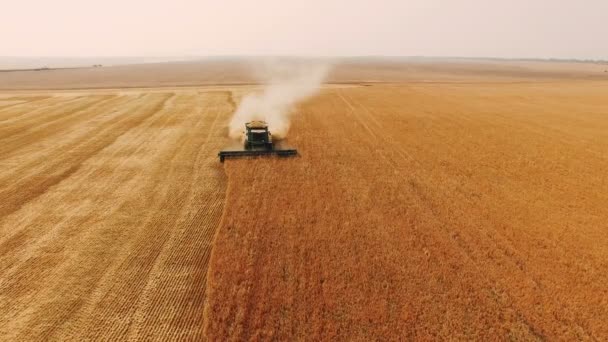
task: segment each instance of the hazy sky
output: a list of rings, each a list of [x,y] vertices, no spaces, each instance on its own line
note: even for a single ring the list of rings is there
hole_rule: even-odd
[[[608,0],[377,0],[373,1],[337,0],[282,1],[278,0],[102,0],[3,0],[0,9],[0,56],[134,56],[229,55],[397,55],[594,58],[608,59]]]

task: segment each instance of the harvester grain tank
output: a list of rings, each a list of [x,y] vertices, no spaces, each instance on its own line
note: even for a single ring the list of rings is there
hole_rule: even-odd
[[[272,135],[268,128],[268,124],[263,121],[252,121],[245,124],[244,150],[228,150],[220,151],[218,155],[222,163],[227,158],[234,158],[252,156],[277,155],[282,157],[293,156],[297,155],[297,150],[293,149],[283,149],[277,148],[272,138]]]

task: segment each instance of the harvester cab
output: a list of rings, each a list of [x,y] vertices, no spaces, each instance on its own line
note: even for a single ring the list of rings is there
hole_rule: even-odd
[[[246,131],[244,133],[244,150],[225,150],[218,153],[221,163],[227,158],[234,158],[252,156],[277,155],[283,157],[297,155],[297,150],[293,149],[282,149],[276,147],[267,123],[263,121],[252,121],[245,124]]]
[[[272,136],[268,129],[267,123],[263,121],[253,121],[245,124],[246,128],[244,146],[245,150],[257,149],[255,148],[272,149],[273,147]]]

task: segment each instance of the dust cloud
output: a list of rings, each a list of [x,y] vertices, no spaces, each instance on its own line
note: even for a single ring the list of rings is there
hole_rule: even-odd
[[[267,122],[274,139],[282,139],[286,137],[290,127],[290,118],[294,113],[293,109],[296,104],[312,96],[318,92],[330,69],[330,64],[313,61],[286,61],[269,60],[257,64],[252,68],[254,75],[265,86],[262,90],[245,95],[240,103],[229,124],[229,134],[231,138],[237,139],[241,138],[245,123],[254,120],[262,120]]]

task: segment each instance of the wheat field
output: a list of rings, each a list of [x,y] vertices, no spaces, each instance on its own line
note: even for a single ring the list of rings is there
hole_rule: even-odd
[[[211,258],[205,329],[211,340],[276,339],[379,340],[424,339],[532,340],[536,339],[599,340],[607,338],[608,302],[608,225],[608,107],[608,83],[553,83],[447,84],[417,84],[333,89],[302,105],[289,141],[301,150],[298,160],[242,160],[227,162],[228,187],[225,210]]]
[[[26,97],[10,97],[0,100],[0,156],[2,165],[0,175],[0,340],[100,339],[200,338],[207,266],[213,237],[222,213],[226,178],[215,156],[226,140],[223,127],[232,110],[227,92],[174,92],[110,94],[66,94]]]
[[[115,85],[112,89],[0,90],[0,340],[400,340],[404,339],[553,340],[604,340],[608,338],[608,204],[608,80],[558,76],[509,78],[481,73],[443,78],[367,82],[391,72],[383,68],[380,74],[362,77],[350,74],[354,83],[326,85],[317,96],[296,106],[287,143],[297,148],[300,156],[292,159],[265,158],[218,161],[217,152],[232,143],[227,137],[227,124],[248,85],[190,85],[186,87]]]

